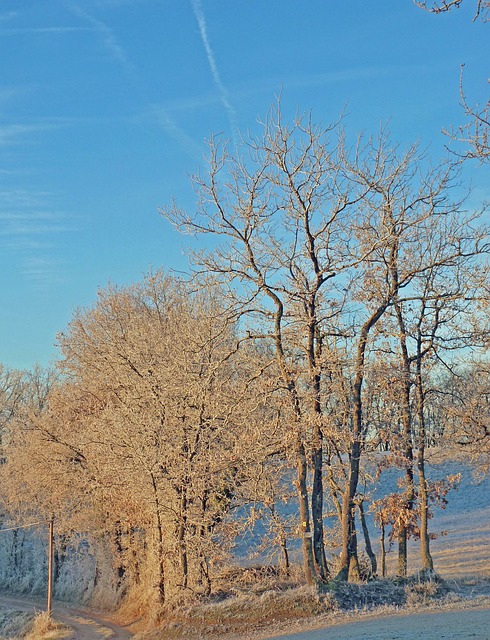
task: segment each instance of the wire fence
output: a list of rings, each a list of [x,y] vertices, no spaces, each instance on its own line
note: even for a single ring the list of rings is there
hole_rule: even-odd
[[[25,529],[36,526],[41,525],[45,525],[49,524],[49,521],[40,521],[38,522],[31,523],[24,525],[20,525],[2,529],[0,529],[0,533],[13,531],[21,529]]]

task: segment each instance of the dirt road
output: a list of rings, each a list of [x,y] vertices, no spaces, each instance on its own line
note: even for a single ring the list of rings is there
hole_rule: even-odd
[[[95,614],[87,610],[53,603],[53,618],[63,622],[73,630],[73,634],[69,640],[127,640],[133,636],[128,630],[119,627],[101,615]],[[30,599],[16,598],[1,594],[0,597],[0,606],[10,609],[33,612],[44,610],[45,606],[43,602]]]
[[[275,640],[426,640],[490,640],[490,609],[471,609],[467,610],[393,616],[385,618],[378,618],[291,635],[281,636]]]

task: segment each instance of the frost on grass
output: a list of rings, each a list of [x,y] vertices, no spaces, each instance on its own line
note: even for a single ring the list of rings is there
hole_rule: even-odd
[[[0,640],[43,640],[61,640],[70,636],[70,629],[61,623],[53,619],[44,612],[40,612],[34,615],[31,613],[9,609],[0,609]]]
[[[25,640],[61,640],[70,636],[70,629],[60,622],[54,620],[44,611],[34,615],[25,611],[17,611],[13,609],[0,609],[0,640],[18,640],[22,638]]]
[[[54,620],[45,612],[39,612],[34,618],[29,632],[25,636],[25,640],[61,640],[70,636],[70,629],[60,622]]]
[[[332,608],[333,604],[329,596],[323,597],[318,597],[312,587],[300,587],[285,592],[275,591],[267,591],[260,595],[242,595],[226,599],[219,603],[196,606],[188,610],[186,616],[187,620],[198,620],[204,623],[217,623],[227,620],[258,622],[269,620],[271,616],[277,619],[293,617],[307,617],[324,613]]]
[[[2,608],[0,611],[0,640],[12,639],[24,636],[31,626],[33,618],[32,614],[20,611]]]

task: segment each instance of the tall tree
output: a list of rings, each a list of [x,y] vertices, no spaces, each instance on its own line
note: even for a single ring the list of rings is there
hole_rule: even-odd
[[[229,154],[225,145],[213,139],[208,175],[193,178],[199,195],[198,211],[191,215],[174,205],[162,212],[184,232],[213,236],[217,240],[212,250],[194,255],[196,265],[231,286],[236,313],[246,317],[250,337],[271,342],[282,385],[290,402],[290,447],[294,452],[305,574],[308,582],[325,581],[328,575],[324,547],[323,514],[323,466],[322,395],[325,391],[323,366],[327,336],[338,333],[337,321],[343,306],[345,283],[340,283],[352,259],[352,240],[347,232],[348,224],[362,195],[349,177],[342,159],[345,149],[341,130],[335,125],[324,128],[314,125],[309,118],[298,117],[291,125],[285,124],[279,106],[273,109],[265,121],[261,138],[250,138],[244,146],[245,157]],[[311,494],[308,483],[308,460],[311,460]]]
[[[377,140],[367,140],[347,164],[351,181],[358,184],[363,194],[359,202],[357,215],[351,222],[351,234],[358,239],[362,259],[356,266],[356,277],[352,284],[353,333],[347,350],[354,363],[352,373],[352,447],[350,453],[349,491],[343,495],[343,550],[341,556],[341,571],[344,575],[355,566],[354,498],[359,474],[359,462],[369,426],[364,415],[364,384],[373,360],[394,348],[390,326],[392,317],[396,323],[397,349],[401,362],[397,367],[398,415],[401,429],[400,450],[406,475],[405,505],[407,526],[399,528],[400,574],[406,575],[406,541],[410,515],[415,499],[413,460],[411,395],[412,386],[409,329],[411,321],[406,315],[406,311],[415,299],[415,288],[432,273],[456,274],[456,267],[468,269],[473,259],[484,251],[485,229],[472,229],[473,217],[466,218],[460,202],[452,200],[452,189],[455,185],[456,168],[450,164],[431,169],[416,144],[404,152],[391,143],[383,131]]]
[[[425,450],[427,441],[425,400],[430,389],[429,373],[436,364],[445,362],[448,368],[457,351],[479,343],[471,324],[474,313],[485,294],[482,288],[485,278],[488,249],[488,228],[482,223],[481,212],[466,214],[460,202],[451,200],[451,188],[454,184],[453,168],[450,166],[424,176],[417,191],[411,193],[408,182],[398,203],[392,198],[392,216],[396,210],[397,224],[405,228],[398,247],[388,265],[388,273],[393,282],[398,282],[392,308],[383,328],[386,340],[385,349],[390,350],[390,333],[395,336],[398,343],[391,346],[399,363],[396,368],[400,394],[400,417],[402,437],[398,445],[406,475],[404,508],[407,515],[398,518],[399,560],[399,573],[404,577],[407,572],[407,540],[410,530],[419,532],[421,542],[421,556],[423,569],[433,569],[429,548],[428,520],[429,508],[429,485],[425,471]],[[409,513],[416,508],[420,517],[419,527],[414,529],[415,515]],[[414,481],[416,472],[418,476],[417,489]]]
[[[250,138],[243,146],[245,157],[229,154],[225,146],[213,140],[208,175],[193,178],[199,198],[196,212],[191,215],[174,205],[162,213],[184,232],[213,237],[212,249],[192,255],[197,267],[229,286],[236,314],[247,318],[249,337],[272,344],[282,385],[288,395],[291,414],[291,447],[295,453],[305,573],[308,581],[325,580],[324,536],[322,522],[324,438],[331,395],[332,351],[336,342],[344,345],[348,366],[343,368],[350,375],[348,420],[343,423],[348,435],[349,468],[342,500],[342,548],[339,577],[346,577],[357,565],[357,541],[355,527],[355,499],[366,432],[363,416],[363,391],[366,372],[370,361],[374,329],[418,274],[427,269],[423,254],[418,256],[419,238],[438,222],[452,172],[423,172],[423,160],[416,146],[401,153],[383,131],[377,139],[360,139],[352,151],[346,147],[345,136],[338,125],[321,129],[308,118],[296,118],[292,125],[285,124],[278,105],[263,124],[262,138]],[[311,462],[311,492],[308,496],[308,458]]]

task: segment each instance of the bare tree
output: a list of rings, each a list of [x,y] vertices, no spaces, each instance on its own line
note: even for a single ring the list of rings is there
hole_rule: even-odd
[[[248,326],[248,337],[272,345],[279,379],[289,404],[291,430],[290,449],[294,454],[306,580],[323,582],[327,575],[324,555],[323,498],[325,438],[329,449],[332,424],[342,425],[343,434],[336,444],[349,458],[344,482],[334,482],[334,502],[341,494],[342,548],[338,578],[357,573],[356,494],[368,425],[363,414],[364,384],[375,350],[376,330],[389,310],[397,308],[417,277],[429,269],[424,243],[444,215],[453,169],[423,170],[423,158],[415,145],[404,153],[391,144],[383,131],[376,140],[360,138],[353,150],[347,149],[339,126],[320,128],[301,116],[289,127],[283,119],[278,105],[263,124],[263,135],[244,142],[245,157],[230,155],[224,145],[212,140],[209,174],[194,177],[198,200],[197,212],[190,214],[174,205],[162,213],[184,232],[212,237],[212,248],[193,255],[196,267],[230,287],[231,305]],[[346,394],[344,401],[333,400],[341,386]],[[409,420],[404,427],[406,442],[411,430]],[[308,496],[307,476],[311,468],[311,492]],[[409,418],[407,385],[405,417]],[[334,405],[341,415],[331,416]],[[343,358],[341,367],[333,364]]]
[[[488,266],[488,228],[482,223],[481,212],[466,214],[460,202],[451,200],[452,171],[449,167],[425,176],[420,183],[420,190],[412,195],[410,183],[405,183],[403,198],[392,199],[391,217],[408,230],[388,264],[389,277],[395,282],[406,282],[397,288],[392,308],[379,329],[380,338],[384,337],[384,352],[395,355],[387,364],[386,373],[397,383],[400,428],[395,439],[391,440],[394,462],[398,454],[405,476],[405,500],[397,521],[396,533],[399,541],[399,574],[405,576],[407,572],[406,542],[409,534],[420,536],[422,567],[427,570],[434,569],[429,549],[428,519],[429,515],[430,486],[425,469],[425,452],[428,439],[426,427],[426,400],[431,391],[430,374],[442,365],[448,367],[459,351],[479,343],[478,333],[473,329],[473,318],[485,296],[483,286]],[[397,336],[398,346],[394,344],[390,336]]]
[[[463,456],[473,462],[477,475],[486,475],[490,468],[490,429],[489,410],[490,406],[489,391],[489,379],[490,373],[488,363],[484,357],[479,361],[465,362],[451,376],[447,376],[444,384],[440,387],[436,402],[444,411],[447,417],[445,424],[444,440],[451,449],[462,452]]]
[[[19,413],[25,403],[25,373],[19,370],[12,370],[0,365],[0,436],[2,444],[9,425]]]
[[[456,142],[462,144],[464,151],[460,152],[455,152],[463,159],[475,159],[483,163],[490,161],[490,98],[484,105],[476,104],[473,105],[469,104],[464,88],[463,81],[463,72],[464,66],[462,64],[460,78],[460,103],[467,121],[456,130],[448,130],[444,129],[443,132]]]
[[[344,332],[340,318],[353,274],[348,271],[371,251],[371,245],[360,243],[350,228],[360,201],[373,186],[352,179],[342,132],[337,125],[324,128],[314,125],[308,117],[298,117],[290,127],[284,122],[278,105],[264,122],[262,138],[251,138],[244,144],[245,158],[230,155],[220,142],[212,141],[209,176],[193,178],[199,197],[197,214],[191,215],[174,206],[162,212],[181,229],[189,233],[214,236],[218,244],[210,251],[194,255],[195,262],[204,270],[232,286],[236,312],[247,317],[250,338],[270,342],[274,349],[276,365],[290,408],[290,447],[295,459],[305,573],[308,582],[325,580],[329,574],[325,559],[323,522],[323,441],[324,403],[329,394],[325,363],[329,356],[329,338]],[[366,320],[358,358],[361,372],[367,333],[386,307],[383,301]],[[311,460],[311,492],[308,496],[308,460]],[[354,477],[351,482],[351,501],[355,493],[356,482]]]
[[[427,11],[438,14],[448,12],[461,6],[463,0],[441,0],[428,2],[424,0],[414,0],[415,4]],[[484,22],[489,20],[490,4],[489,0],[476,0],[476,8],[473,20],[482,19]]]
[[[476,159],[482,162],[488,162],[490,158],[490,139],[489,135],[490,125],[490,99],[484,104],[470,104],[463,86],[463,71],[464,65],[462,65],[460,79],[460,103],[467,121],[456,129],[443,129],[444,133],[454,141],[463,145],[463,151],[455,153],[463,159]],[[445,0],[430,3],[425,1],[414,0],[415,4],[427,11],[438,14],[450,11],[459,8],[463,0]],[[489,0],[478,0],[473,21],[480,19],[486,23],[490,20],[490,4]]]
[[[398,336],[398,351],[401,362],[397,364],[396,373],[398,396],[395,401],[400,428],[399,449],[406,475],[405,507],[407,527],[398,527],[400,574],[406,575],[406,539],[415,498],[413,459],[411,391],[413,385],[408,327],[413,320],[406,317],[406,310],[415,306],[415,288],[419,280],[436,270],[453,273],[454,264],[469,264],[470,257],[484,252],[485,230],[472,231],[472,219],[465,220],[460,202],[451,200],[450,193],[455,177],[455,168],[449,165],[434,169],[426,166],[423,157],[416,145],[403,152],[391,144],[383,132],[377,140],[369,141],[348,165],[352,180],[360,185],[364,194],[359,204],[357,217],[352,221],[352,232],[365,249],[362,260],[357,266],[357,275],[352,287],[354,329],[347,351],[352,359],[352,447],[350,452],[349,489],[343,497],[343,551],[341,555],[341,570],[346,574],[355,564],[354,498],[358,480],[359,462],[368,434],[369,423],[364,414],[364,385],[370,374],[371,364],[394,348],[392,335]],[[393,377],[393,368],[386,367],[387,377]],[[390,328],[391,317],[396,321],[397,329]]]
[[[289,445],[295,459],[305,573],[308,582],[326,580],[328,573],[324,549],[322,512],[323,492],[323,438],[321,426],[321,365],[325,332],[331,332],[332,320],[340,310],[329,302],[334,298],[339,305],[339,296],[332,282],[345,265],[345,216],[354,204],[342,171],[335,159],[342,141],[331,142],[334,127],[316,128],[309,119],[298,118],[291,127],[284,123],[279,109],[274,109],[264,124],[262,139],[249,139],[245,145],[247,158],[232,157],[218,140],[212,140],[209,177],[196,176],[194,180],[199,196],[198,215],[190,215],[174,206],[162,212],[183,231],[214,236],[218,244],[211,251],[194,256],[197,263],[207,272],[232,286],[236,312],[247,319],[249,336],[258,341],[271,341],[282,388],[288,400],[290,428]],[[311,497],[308,491],[308,458],[312,461],[313,471]]]

